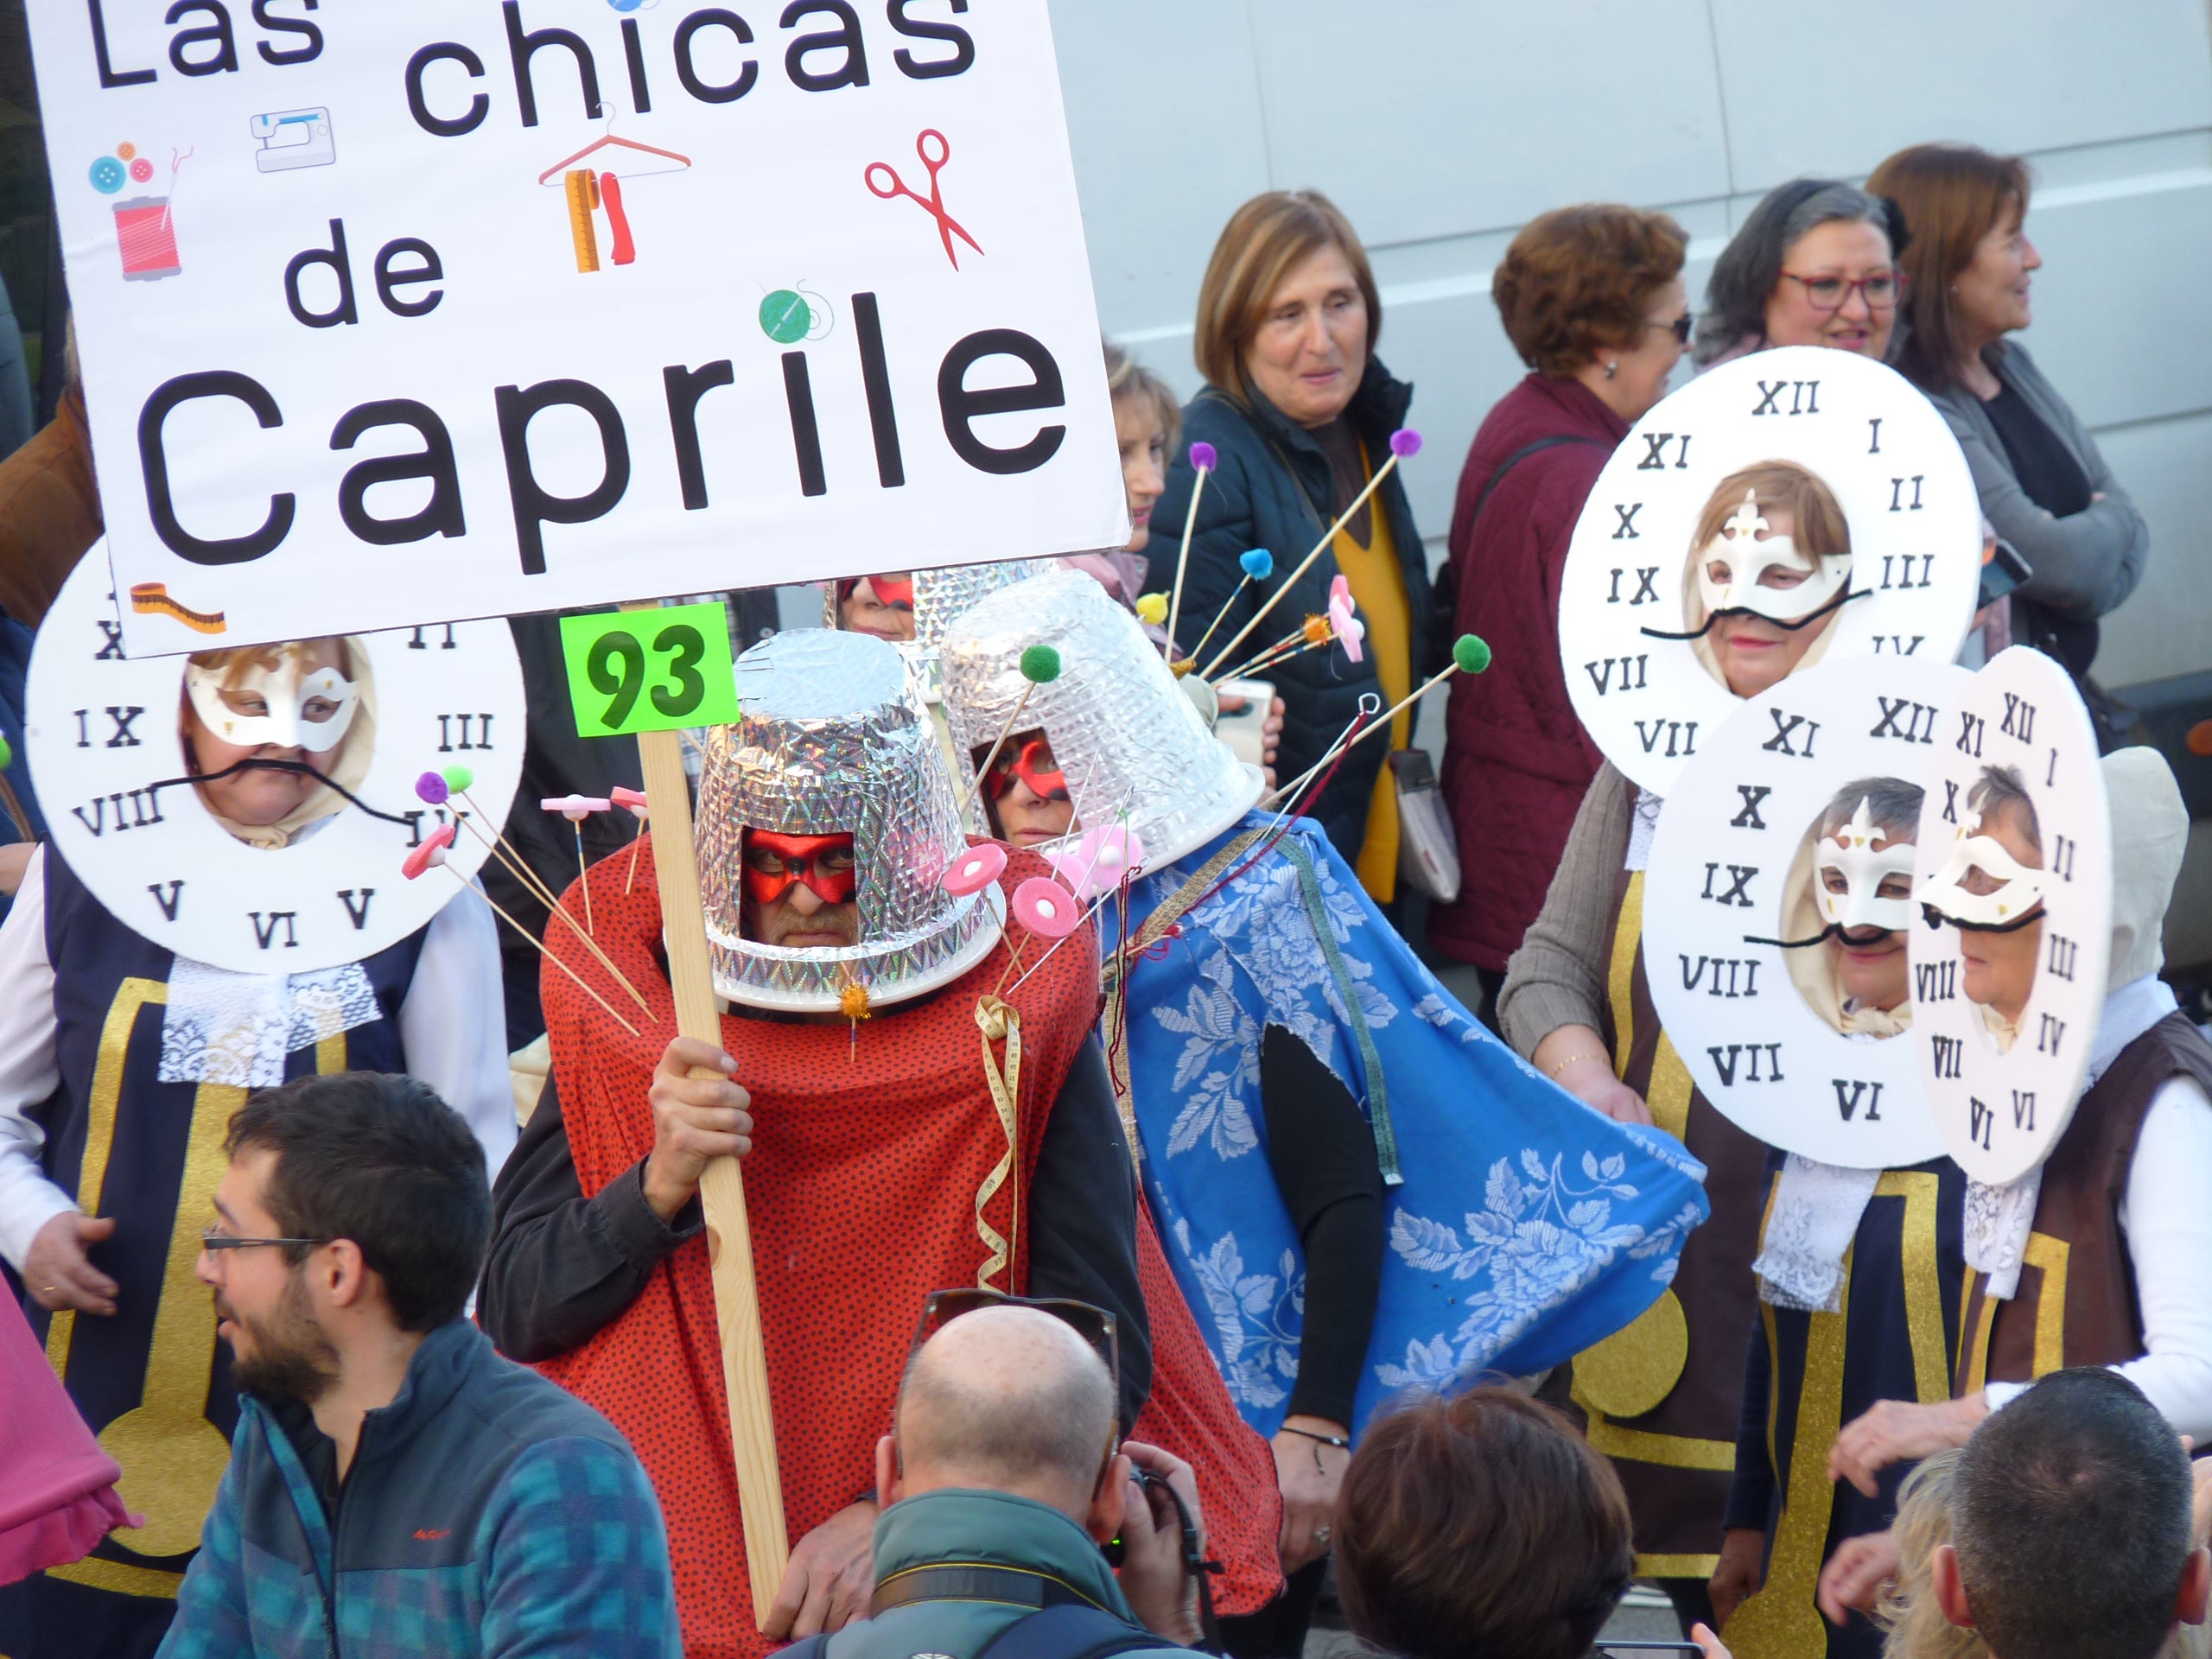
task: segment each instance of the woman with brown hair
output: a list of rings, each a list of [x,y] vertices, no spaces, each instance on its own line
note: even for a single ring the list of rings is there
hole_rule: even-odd
[[[2031,188],[2025,162],[1961,144],[1922,144],[1899,152],[1880,164],[1867,188],[1898,202],[1912,235],[1902,259],[1910,283],[1897,365],[1942,409],[1968,461],[1986,519],[2029,564],[2033,574],[2012,596],[2012,637],[2058,659],[2081,686],[2094,712],[2106,701],[2087,680],[2099,645],[2099,619],[2125,601],[2140,580],[2150,552],[2147,525],[2106,462],[2088,429],[2021,346],[2004,338],[2032,321],[2030,286],[2042,258],[2023,228]],[[2101,715],[2100,739],[2110,740]]]
[[[1599,203],[1554,210],[1523,227],[1493,275],[1492,293],[1506,334],[1530,372],[1490,410],[1471,447],[1459,481],[1437,607],[1448,638],[1465,632],[1524,643],[1480,676],[1455,677],[1450,689],[1442,780],[1465,868],[1479,873],[1454,903],[1431,912],[1430,942],[1441,955],[1472,966],[1486,1006],[1495,1002],[1509,958],[1535,918],[1580,801],[1602,759],[1572,709],[1557,648],[1560,576],[1574,524],[1601,468],[1631,425],[1661,398],[1687,342],[1691,318],[1681,275],[1688,237],[1667,214]]]
[[[1387,460],[1390,434],[1404,423],[1413,389],[1390,377],[1373,352],[1382,319],[1380,296],[1363,248],[1344,216],[1318,191],[1268,192],[1233,213],[1212,253],[1200,291],[1193,354],[1207,385],[1184,411],[1184,437],[1212,445],[1218,457],[1200,498],[1177,620],[1176,652],[1191,651],[1218,615],[1215,651],[1288,582],[1291,571]],[[1395,468],[1271,613],[1287,621],[1325,612],[1332,580],[1344,575],[1367,632],[1364,663],[1350,664],[1337,650],[1294,655],[1270,671],[1286,709],[1276,770],[1294,778],[1318,761],[1370,694],[1393,704],[1406,696],[1428,644],[1431,597],[1423,546]],[[1398,842],[1396,800],[1380,744],[1349,750],[1332,782],[1314,798],[1312,812],[1380,904],[1395,897]],[[1151,522],[1179,528],[1189,509],[1197,474],[1186,451],[1174,458]],[[1244,586],[1240,556],[1259,547],[1275,555],[1274,575]],[[1166,593],[1176,585],[1176,556],[1157,546],[1147,588]],[[1389,747],[1404,747],[1412,730],[1410,710],[1394,721]]]

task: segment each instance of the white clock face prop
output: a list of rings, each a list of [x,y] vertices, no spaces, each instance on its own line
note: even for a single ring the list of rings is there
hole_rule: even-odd
[[[1716,670],[1738,607],[1789,621],[1829,604],[1806,663],[1891,655],[1951,661],[1974,611],[1981,550],[1979,504],[1963,455],[1936,408],[1893,370],[1852,352],[1789,346],[1755,353],[1714,368],[1663,400],[1638,422],[1600,474],[1576,526],[1562,576],[1560,631],[1563,667],[1575,711],[1609,760],[1636,784],[1662,796],[1741,702]],[[1723,487],[1743,468],[1783,461],[1818,480],[1848,527],[1849,556],[1814,557],[1821,525],[1794,524],[1787,552],[1742,511],[1744,487]],[[1724,531],[1721,559],[1692,543],[1709,506]],[[1698,629],[1715,606],[1724,613],[1698,641],[1677,637]],[[1803,576],[1796,590],[1770,585]]]
[[[1940,731],[1920,830],[1915,901],[1974,925],[1916,925],[1910,935],[1915,1020],[1911,1036],[1932,1108],[1949,1154],[1975,1179],[1993,1185],[2013,1180],[2040,1164],[2071,1120],[2104,1001],[2111,928],[2110,826],[2105,785],[2090,718],[2064,670],[2043,653],[2019,645],[2005,651],[1974,675]],[[2033,811],[1986,810],[1992,769],[2025,791]],[[2009,1034],[1986,1009],[2026,992]]]
[[[243,742],[277,743],[319,771],[344,777],[354,798],[280,847],[257,849],[237,838],[211,814],[191,781],[180,727],[187,707],[221,711],[219,688],[207,682],[187,692],[188,657],[124,658],[105,542],[83,557],[40,629],[29,675],[25,749],[56,849],[99,900],[124,925],[175,954],[238,972],[302,973],[358,960],[400,941],[462,896],[454,874],[435,868],[410,882],[400,868],[408,852],[464,802],[431,808],[415,793],[418,775],[458,763],[475,774],[467,793],[496,836],[521,776],[526,704],[518,660],[504,620],[459,623],[353,636],[346,657],[355,675],[244,672],[263,700],[234,734]],[[488,855],[484,842],[463,830],[450,852],[450,870],[471,877]],[[316,718],[346,723],[344,738],[321,751]]]
[[[1886,837],[1845,824],[1846,845],[1816,857],[1809,833],[1846,787],[1872,779],[1921,785],[1942,715],[1973,676],[1936,658],[1818,664],[1751,699],[1707,735],[1677,775],[1656,829],[1643,890],[1643,952],[1656,1009],[1700,1090],[1730,1120],[1767,1143],[1829,1164],[1865,1169],[1911,1166],[1942,1150],[1909,1038],[1846,1035],[1839,1021],[1843,942],[1823,936],[1831,923],[1870,939],[1873,927],[1916,925],[1917,912],[1903,900],[1877,899],[1885,873],[1900,891],[1912,871],[1910,847],[1884,860]],[[1830,992],[1818,1010],[1793,976],[1792,967]],[[1842,891],[1822,897],[1823,856]],[[1893,965],[1900,979],[1907,964],[1901,949]]]

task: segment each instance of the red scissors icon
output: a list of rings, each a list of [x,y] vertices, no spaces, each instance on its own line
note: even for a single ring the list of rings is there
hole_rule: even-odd
[[[880,162],[869,164],[863,175],[869,191],[887,201],[904,195],[925,207],[936,219],[947,256],[957,271],[957,260],[952,240],[956,234],[978,254],[984,252],[979,245],[944,209],[938,175],[950,159],[950,144],[943,134],[936,130],[925,130],[917,137],[916,151],[929,174],[930,194],[925,198],[906,186],[891,165]],[[878,182],[879,172],[888,182]],[[931,140],[937,153],[931,155]]]

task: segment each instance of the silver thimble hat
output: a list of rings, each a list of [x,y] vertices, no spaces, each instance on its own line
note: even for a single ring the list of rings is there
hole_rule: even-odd
[[[1211,734],[1136,620],[1087,574],[1059,569],[990,594],[957,620],[942,643],[944,709],[967,777],[1031,685],[1020,671],[1020,658],[1029,645],[1051,645],[1061,655],[1060,677],[1034,687],[1015,727],[1042,729],[1068,785],[1078,823],[1087,828],[1114,823],[1123,811],[1143,843],[1147,868],[1160,869],[1217,836],[1252,808],[1262,790],[1262,777]]]
[[[939,652],[943,639],[951,624],[985,596],[1054,569],[1050,561],[1025,559],[913,570],[909,573],[913,590],[914,639],[896,645],[912,668],[925,700],[934,704],[941,699]],[[841,628],[836,595],[837,583],[824,583],[825,627]]]
[[[833,630],[779,632],[744,653],[735,669],[743,715],[737,724],[709,729],[698,794],[696,842],[715,988],[729,1001],[766,1009],[836,1011],[847,986],[860,984],[876,1005],[915,996],[958,978],[988,952],[999,936],[1003,902],[997,887],[956,899],[939,886],[941,873],[967,846],[941,750],[898,652],[880,639]],[[861,942],[852,947],[772,947],[741,938],[743,830],[749,828],[790,835],[852,834]]]

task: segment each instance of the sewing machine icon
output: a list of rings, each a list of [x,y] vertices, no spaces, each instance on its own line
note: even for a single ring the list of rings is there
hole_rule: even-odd
[[[256,142],[255,163],[264,173],[334,164],[335,158],[334,142],[327,106],[252,115],[250,119],[251,132]]]

